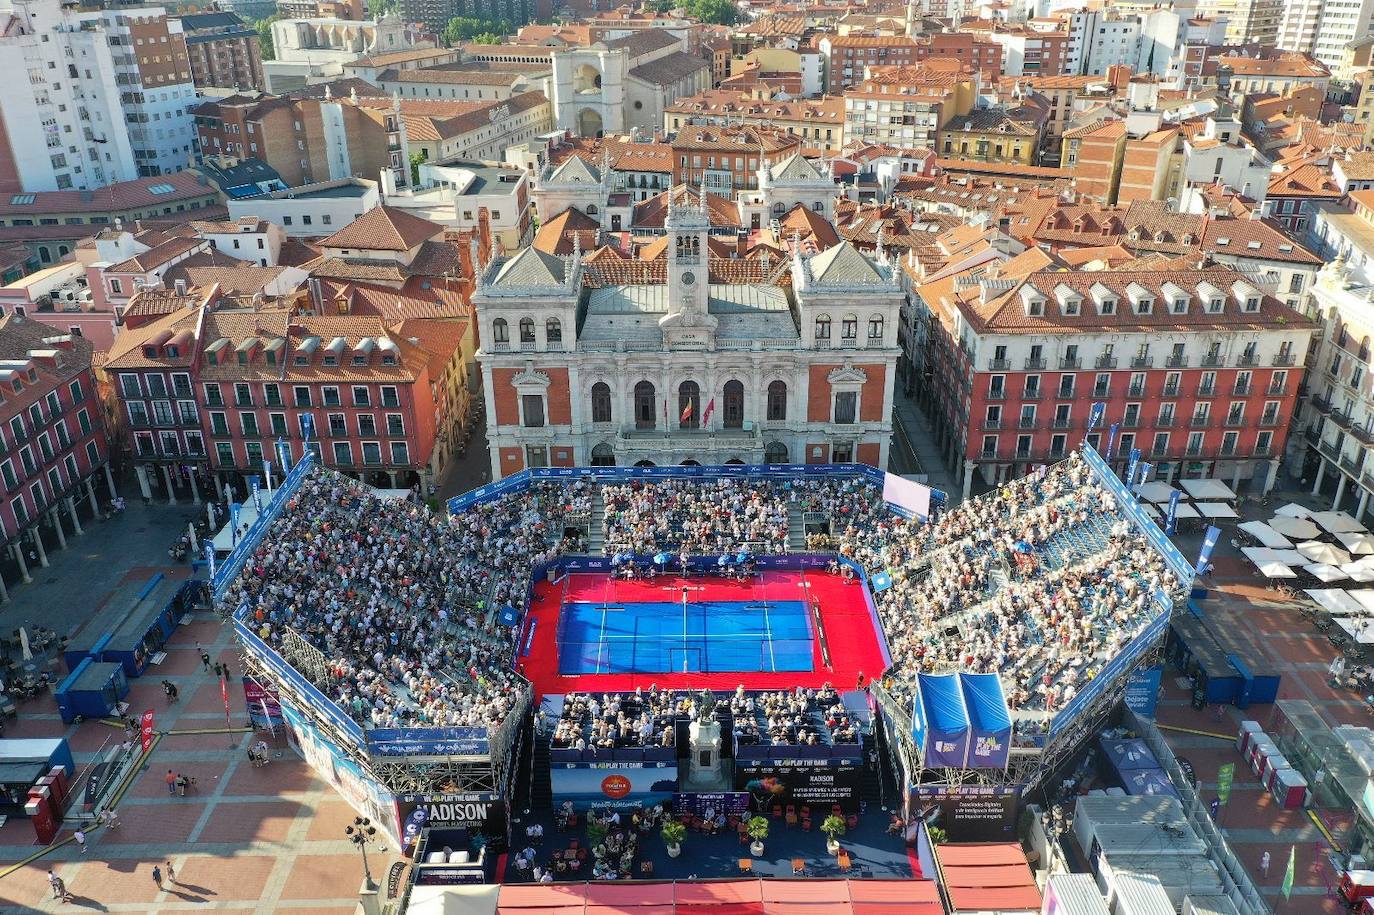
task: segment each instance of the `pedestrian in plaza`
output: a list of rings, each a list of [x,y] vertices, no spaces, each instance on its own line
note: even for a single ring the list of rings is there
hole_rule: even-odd
[[[112,808],[104,808],[98,816],[98,821],[104,828],[111,829],[117,828],[119,824],[117,812]]]
[[[176,880],[176,874],[172,863],[169,859],[165,864],[166,872],[166,879],[169,884],[175,884]]]
[[[1269,851],[1265,851],[1261,857],[1260,862],[1260,867],[1262,875],[1266,878],[1268,877],[1271,860],[1271,856]]]
[[[213,666],[214,672],[217,678],[220,678],[224,676],[224,669],[221,663],[216,662]]]
[[[161,870],[156,864],[152,870],[152,878],[160,891],[163,889],[163,875]]]
[[[165,780],[168,786],[169,796],[174,796],[176,793],[177,781],[177,777],[173,771],[169,769],[165,777]]]
[[[211,668],[211,657],[207,651],[201,650],[200,656],[204,667],[204,672],[209,672]]]
[[[64,883],[60,877],[50,868],[47,873],[48,878],[53,894],[53,899],[66,899],[66,891]]]
[[[80,849],[81,854],[85,854],[87,850],[86,843],[86,836],[84,831],[79,827],[75,832],[73,837]]]

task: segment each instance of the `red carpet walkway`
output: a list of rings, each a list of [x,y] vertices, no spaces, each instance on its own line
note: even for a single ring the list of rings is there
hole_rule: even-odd
[[[520,659],[522,672],[533,682],[537,696],[582,691],[624,692],[656,684],[659,688],[728,691],[742,683],[750,690],[818,687],[828,683],[843,691],[855,688],[860,673],[867,680],[883,672],[883,654],[861,586],[825,572],[768,572],[747,582],[733,582],[710,577],[663,577],[650,581],[614,581],[602,573],[575,573],[559,583],[538,582],[529,614],[536,629],[529,654]],[[806,591],[818,602],[832,668],[825,668],[818,642],[813,645],[813,670],[809,672],[625,673],[566,676],[559,674],[557,637],[559,612],[563,601],[663,602],[680,600],[682,586],[693,588],[688,601],[805,600]]]

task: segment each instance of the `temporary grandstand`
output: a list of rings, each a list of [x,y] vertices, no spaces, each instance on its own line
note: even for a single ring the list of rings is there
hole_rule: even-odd
[[[737,578],[771,569],[821,569],[854,581],[873,614],[880,659],[874,667],[837,674],[814,616],[807,630],[816,641],[816,678],[847,694],[868,687],[906,784],[1032,786],[1048,775],[1094,732],[1121,696],[1131,669],[1159,649],[1171,612],[1194,573],[1096,453],[1086,447],[1067,461],[947,511],[935,492],[928,520],[884,499],[886,474],[858,465],[546,468],[522,472],[449,502],[447,517],[410,502],[385,502],[352,480],[316,466],[307,453],[213,579],[213,594],[234,623],[252,674],[275,688],[304,753],[351,801],[397,835],[393,800],[397,795],[465,792],[505,800],[530,714],[546,692],[520,671],[531,645],[553,636],[540,615],[532,600],[559,577],[592,572],[609,577],[678,574]],[[812,753],[832,756],[845,741],[829,734]],[[708,639],[684,621],[676,638]],[[775,667],[784,684],[806,674]],[[531,667],[549,668],[555,658],[531,658]]]

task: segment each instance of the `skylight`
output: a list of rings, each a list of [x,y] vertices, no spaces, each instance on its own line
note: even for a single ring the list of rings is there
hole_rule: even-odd
[[[18,194],[11,196],[10,205],[26,205],[33,204],[36,199],[36,195],[31,193],[26,194]]]
[[[171,193],[175,190],[171,184],[163,183],[148,186],[148,193],[155,195],[161,195]]]

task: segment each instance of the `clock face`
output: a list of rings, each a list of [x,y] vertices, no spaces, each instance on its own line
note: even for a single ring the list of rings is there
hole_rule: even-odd
[[[695,276],[693,272],[687,271],[682,274],[681,279],[681,283],[685,286],[690,286],[695,283]]]

